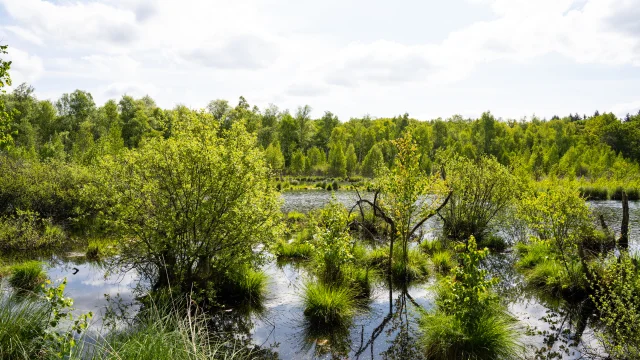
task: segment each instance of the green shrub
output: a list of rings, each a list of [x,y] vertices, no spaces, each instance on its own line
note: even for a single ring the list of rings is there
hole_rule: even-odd
[[[29,261],[19,264],[11,266],[11,275],[9,279],[9,283],[14,289],[24,291],[37,291],[47,278],[45,271],[43,269],[43,264],[38,261]]]
[[[640,330],[637,326],[640,322],[640,273],[636,262],[627,254],[622,254],[619,259],[613,256],[598,263],[598,277],[591,286],[597,290],[590,296],[596,308],[604,326],[596,330],[596,337],[607,353],[614,359],[640,359]]]
[[[18,210],[15,215],[6,217],[0,219],[0,249],[12,251],[50,248],[63,245],[67,238],[62,228],[53,224],[51,219],[40,219],[37,213],[30,211],[24,211]]]
[[[306,215],[305,214],[294,210],[287,213],[287,221],[291,223],[298,223],[303,221],[306,219]]]
[[[319,326],[331,326],[348,322],[355,313],[355,295],[353,290],[347,286],[335,286],[326,285],[321,282],[315,282],[313,283],[307,283],[304,288],[303,301],[305,307],[304,314],[312,324]]]
[[[339,184],[338,182],[334,180],[331,185],[333,191],[335,191],[339,190]]]

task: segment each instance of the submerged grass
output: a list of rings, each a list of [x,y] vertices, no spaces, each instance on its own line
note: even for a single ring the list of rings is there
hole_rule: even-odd
[[[349,321],[355,312],[356,304],[354,291],[349,286],[326,285],[319,282],[315,283],[307,283],[304,288],[303,301],[305,307],[304,314],[311,323],[318,326],[331,326],[343,324]]]
[[[43,268],[43,263],[36,261],[28,261],[23,263],[11,266],[11,275],[9,279],[9,284],[15,289],[21,291],[36,291],[43,284],[46,279],[46,274]]]

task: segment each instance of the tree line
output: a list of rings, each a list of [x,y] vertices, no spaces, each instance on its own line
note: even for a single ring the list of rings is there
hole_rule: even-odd
[[[358,175],[372,178],[379,167],[391,167],[396,155],[392,141],[410,133],[417,143],[421,168],[430,172],[439,153],[460,155],[476,160],[485,155],[493,156],[502,164],[527,173],[538,180],[550,176],[569,178],[630,180],[638,177],[640,156],[640,113],[620,120],[613,114],[596,112],[591,116],[568,115],[562,118],[555,116],[550,120],[536,118],[515,120],[499,119],[487,111],[477,120],[456,115],[447,119],[417,120],[406,114],[390,118],[372,118],[368,116],[342,121],[328,110],[319,118],[312,118],[310,105],[300,106],[293,112],[271,105],[263,109],[250,105],[242,96],[235,107],[225,100],[212,100],[205,109],[195,110],[182,105],[162,110],[149,95],[138,99],[126,95],[98,106],[89,92],[79,90],[63,95],[55,101],[37,99],[32,86],[22,84],[9,93],[0,95],[5,114],[2,129],[2,150],[30,159],[44,161],[52,159],[87,164],[95,162],[101,155],[116,152],[124,148],[136,148],[144,141],[159,137],[167,139],[174,136],[174,127],[177,122],[196,113],[208,113],[223,132],[238,122],[256,136],[270,167],[279,174],[297,176],[311,175],[342,178]]]

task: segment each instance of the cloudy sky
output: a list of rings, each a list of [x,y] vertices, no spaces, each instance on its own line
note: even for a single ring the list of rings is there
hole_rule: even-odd
[[[0,43],[9,44],[14,86],[24,81],[33,85],[39,98],[56,100],[62,93],[78,89],[89,90],[99,104],[126,93],[135,96],[150,95],[165,109],[181,103],[199,109],[213,99],[222,98],[235,102],[240,95],[261,108],[272,102],[282,108],[295,109],[298,105],[311,104],[317,117],[329,109],[342,119],[369,114],[375,118],[408,112],[412,117],[427,119],[454,115],[477,116],[486,109],[501,117],[550,116],[577,112],[591,114],[595,109],[623,114],[640,110],[640,0],[313,0],[159,0],[0,0]]]

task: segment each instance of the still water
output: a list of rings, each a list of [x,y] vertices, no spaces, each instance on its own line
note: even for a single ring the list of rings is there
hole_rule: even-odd
[[[415,285],[403,291],[399,289],[391,290],[383,283],[377,284],[369,302],[355,317],[348,329],[335,329],[327,334],[305,325],[301,297],[303,284],[308,275],[303,265],[294,263],[278,264],[274,260],[264,267],[269,279],[267,300],[263,311],[249,315],[234,314],[233,309],[228,316],[235,316],[248,331],[248,335],[255,344],[272,349],[283,359],[346,358],[363,359],[396,358],[417,358],[416,345],[418,337],[417,324],[421,312],[432,308],[434,304],[431,283]],[[514,253],[494,254],[484,264],[490,273],[502,279],[497,290],[508,300],[510,311],[519,319],[527,335],[523,340],[532,359],[538,354],[544,358],[578,359],[587,351],[593,351],[595,347],[594,334],[590,327],[591,311],[580,304],[568,304],[542,298],[523,287],[521,276],[513,269]],[[90,311],[94,313],[92,328],[94,332],[100,331],[106,308],[116,303],[133,306],[129,311],[135,311],[135,288],[140,285],[135,271],[109,273],[107,268],[84,260],[79,254],[68,254],[50,259],[48,273],[52,280],[68,279],[67,294],[75,299],[76,312],[80,313]],[[294,210],[306,212],[323,206],[331,200],[331,193],[322,191],[284,193],[283,212]],[[590,202],[593,210],[603,214],[609,226],[619,232],[621,217],[621,203],[614,201]],[[640,228],[640,203],[634,201],[630,206],[631,247],[639,250]],[[356,194],[351,192],[337,192],[336,199],[347,206],[354,205]],[[438,224],[432,223],[427,226],[437,232]]]

